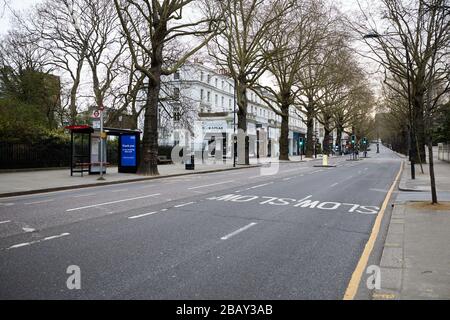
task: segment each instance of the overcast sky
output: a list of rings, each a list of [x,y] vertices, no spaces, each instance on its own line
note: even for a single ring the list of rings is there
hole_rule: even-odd
[[[4,0],[0,0],[1,7],[0,8],[0,33],[5,33],[10,27],[10,13],[8,9],[3,7],[3,2]],[[14,10],[25,10],[29,8],[34,4],[41,2],[43,0],[6,0],[7,1],[10,8]]]
[[[29,8],[34,4],[44,1],[42,0],[6,0],[9,4],[10,7],[14,10],[25,10]],[[3,5],[0,10],[0,33],[4,33],[11,27],[10,20],[10,15],[8,11],[4,12]],[[358,10],[357,0],[338,0],[333,2],[340,7],[342,11],[354,10]],[[0,2],[2,5],[4,0],[0,0]],[[338,5],[339,2],[342,5]],[[366,0],[362,0],[363,2]]]

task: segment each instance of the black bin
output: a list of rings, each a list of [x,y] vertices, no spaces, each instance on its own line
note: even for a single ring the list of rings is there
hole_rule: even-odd
[[[186,162],[185,166],[186,170],[195,170],[195,156],[193,155],[191,155],[190,159],[186,161]]]

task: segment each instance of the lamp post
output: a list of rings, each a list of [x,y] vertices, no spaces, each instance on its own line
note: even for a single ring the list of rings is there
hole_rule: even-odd
[[[406,37],[402,37],[402,41],[405,48],[406,64],[407,90],[408,102],[409,124],[409,141],[408,145],[409,149],[409,154],[411,165],[411,179],[415,181],[415,166],[416,148],[416,144],[414,122],[414,112],[411,101],[411,77],[410,72],[411,64],[408,47],[408,41]],[[364,36],[363,39],[371,39],[384,37],[392,35],[401,35],[397,33],[391,33],[383,35],[376,33],[372,33]],[[378,142],[378,149],[379,147],[379,140]]]
[[[257,128],[257,158],[259,161],[260,157],[260,128]]]
[[[234,169],[236,166],[237,146],[237,141],[236,131],[237,121],[236,120],[237,112],[236,108],[237,104],[236,99],[237,93],[236,95],[237,86],[237,82],[238,81],[234,80],[234,105],[233,116],[234,114],[233,121],[233,130],[234,134],[233,141],[233,165]]]
[[[104,108],[105,107],[101,106],[99,107],[100,113],[100,176],[97,181],[103,181],[105,180],[104,175],[104,148],[105,144],[104,135],[105,135],[104,130]]]

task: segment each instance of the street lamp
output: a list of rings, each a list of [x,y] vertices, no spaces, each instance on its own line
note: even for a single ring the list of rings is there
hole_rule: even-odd
[[[237,92],[236,94],[237,86],[237,82],[238,81],[234,80],[234,108],[233,113],[234,117],[233,124],[234,135],[233,142],[233,165],[234,169],[236,166],[237,146],[237,142],[236,129],[237,123],[236,118],[237,114],[237,104],[236,100]]]
[[[412,107],[411,100],[411,78],[410,73],[411,63],[408,48],[408,41],[406,37],[402,38],[403,44],[405,48],[406,61],[407,79],[408,100],[409,122],[409,130],[410,134],[409,141],[409,154],[411,165],[411,179],[414,180],[415,178],[415,162],[416,150],[415,143],[416,145],[415,139],[414,116],[414,111]],[[401,35],[397,33],[392,33],[381,35],[375,32],[363,36],[363,39],[371,39],[384,37],[392,35]]]

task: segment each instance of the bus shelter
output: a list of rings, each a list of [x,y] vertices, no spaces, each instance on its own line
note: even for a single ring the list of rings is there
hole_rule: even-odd
[[[101,150],[101,142],[102,136],[100,130],[87,125],[69,126],[65,128],[71,132],[71,177],[76,173],[81,173],[82,177],[86,173],[91,175],[100,174],[102,165],[100,164],[101,152],[103,152],[103,173],[106,174],[109,165],[107,155],[107,147],[108,139],[105,139],[103,150]],[[137,173],[140,157],[141,141],[141,131],[137,130],[131,130],[112,128],[104,128],[105,137],[114,136],[118,138],[118,173]]]

